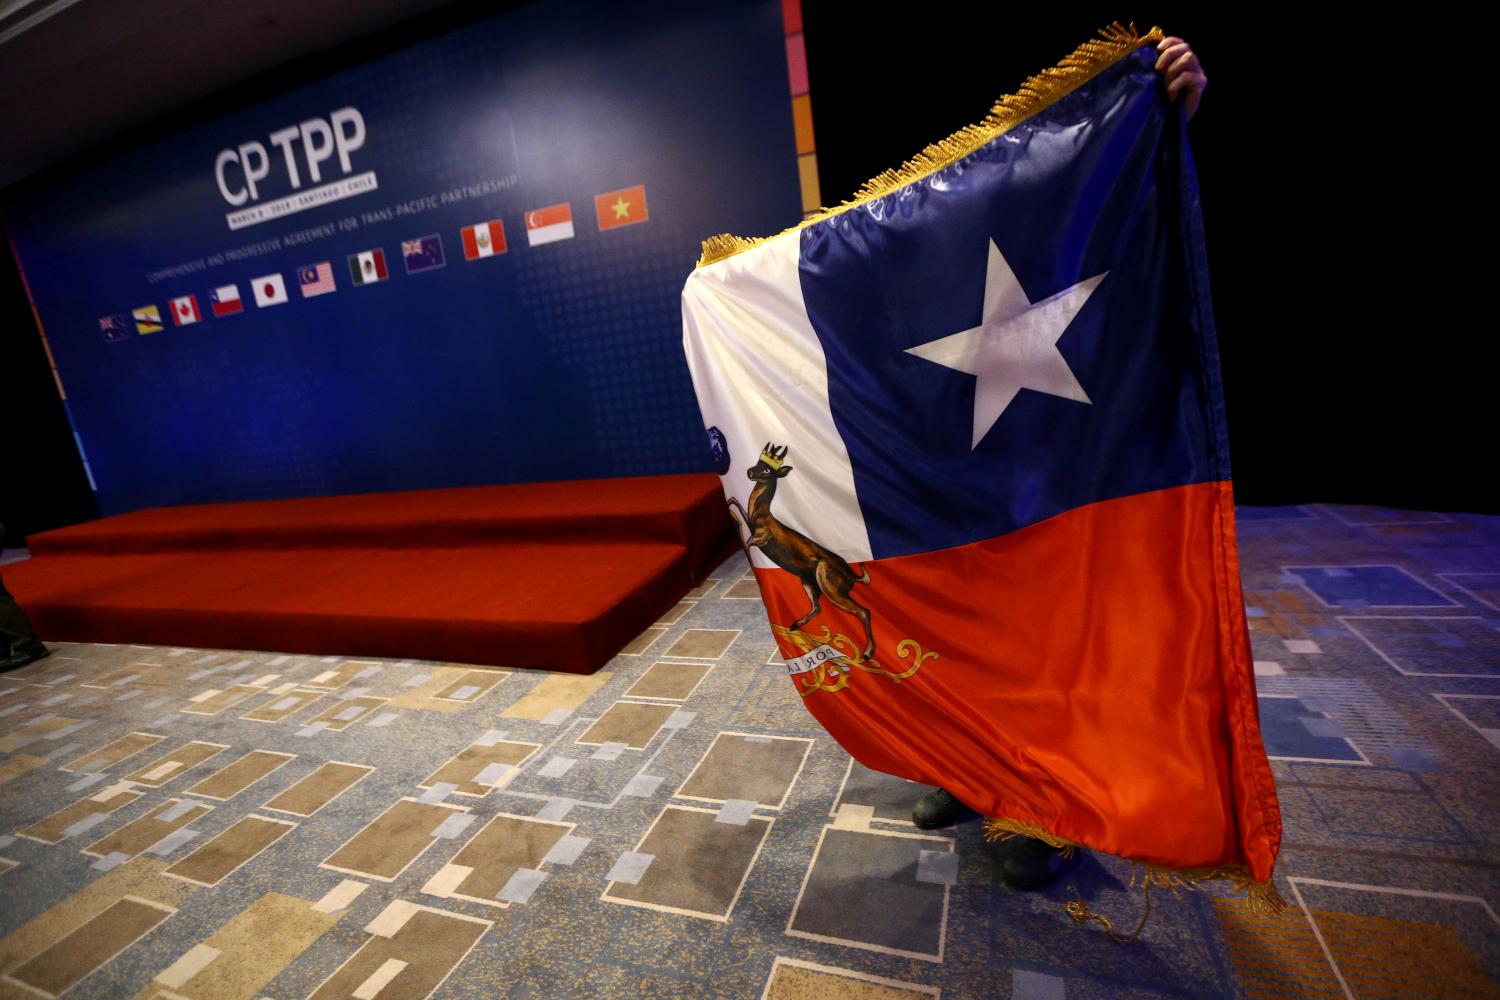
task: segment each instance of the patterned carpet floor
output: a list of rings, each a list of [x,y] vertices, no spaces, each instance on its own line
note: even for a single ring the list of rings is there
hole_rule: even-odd
[[[1062,908],[1075,894],[1128,929],[1142,908],[1126,862],[1090,853],[1049,890],[1019,895],[1001,887],[977,822],[923,834],[908,819],[925,788],[857,766],[808,716],[784,673],[743,558],[737,556],[599,673],[587,677],[426,662],[58,643],[53,657],[0,680],[0,997],[268,998],[549,997],[943,998],[1500,996],[1500,519],[1351,507],[1242,508],[1239,532],[1263,723],[1287,828],[1276,883],[1291,906],[1282,918],[1261,917],[1219,890],[1155,896],[1153,915],[1136,944],[1118,945],[1094,926],[1076,927]]]

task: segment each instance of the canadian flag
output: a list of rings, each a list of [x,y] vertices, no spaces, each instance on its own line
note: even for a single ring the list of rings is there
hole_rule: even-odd
[[[251,283],[256,305],[261,308],[288,302],[287,294],[282,274],[277,273],[254,278]]]
[[[525,218],[529,245],[534,246],[574,238],[574,230],[570,203],[562,203],[527,212]]]
[[[461,234],[466,259],[470,261],[507,252],[507,246],[503,223],[499,219],[486,222],[463,228]]]
[[[170,305],[174,325],[179,327],[193,324],[201,321],[202,317],[195,296],[189,295],[172,299]]]

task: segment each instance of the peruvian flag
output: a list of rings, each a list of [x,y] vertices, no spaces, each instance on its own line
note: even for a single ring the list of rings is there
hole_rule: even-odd
[[[525,219],[529,246],[534,246],[574,238],[574,231],[570,203],[562,203],[527,212]]]
[[[482,223],[463,228],[461,234],[466,260],[474,260],[507,252],[506,239],[502,220],[491,220]]]
[[[383,249],[374,249],[352,255],[348,258],[352,280],[355,285],[362,285],[387,280],[388,275]]]
[[[189,295],[172,299],[170,305],[174,325],[179,327],[193,324],[201,321],[202,317],[195,296]]]
[[[243,308],[236,284],[214,288],[211,294],[211,306],[213,314],[216,318],[228,316],[242,312]]]

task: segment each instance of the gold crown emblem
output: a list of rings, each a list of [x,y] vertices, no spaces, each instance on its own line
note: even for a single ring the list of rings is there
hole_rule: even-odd
[[[778,449],[768,442],[760,456],[760,460],[774,470],[779,470],[782,466],[788,450],[788,446],[782,446]]]

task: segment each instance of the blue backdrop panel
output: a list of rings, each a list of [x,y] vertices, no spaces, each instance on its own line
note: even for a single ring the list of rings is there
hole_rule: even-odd
[[[699,470],[709,465],[704,433],[682,356],[678,295],[704,236],[716,232],[769,233],[798,221],[800,204],[781,9],[771,2],[614,4],[545,0],[428,40],[151,144],[14,199],[3,207],[18,256],[52,348],[104,513],[164,504]],[[647,220],[601,229],[594,196],[643,186]],[[574,236],[531,246],[527,214],[559,203],[570,206]],[[466,261],[461,229],[493,219],[503,222],[508,252]],[[440,236],[443,265],[409,272],[402,242]],[[388,280],[355,285],[348,256],[376,249],[383,253]],[[304,298],[300,269],[329,261],[335,291]],[[251,280],[280,274],[288,301],[258,307]],[[177,327],[170,318],[172,299],[194,295],[202,322]],[[234,284],[242,311],[216,317],[212,292]],[[151,304],[162,314],[162,331],[140,334],[131,312]],[[300,198],[316,204],[279,216],[273,207]],[[430,243],[412,265],[434,263]]]

